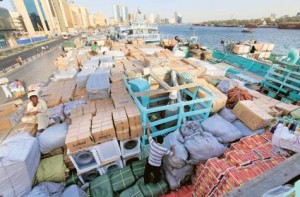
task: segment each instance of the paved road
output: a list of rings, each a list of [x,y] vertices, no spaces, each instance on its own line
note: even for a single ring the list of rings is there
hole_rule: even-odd
[[[0,77],[6,77],[10,80],[18,79],[23,82],[25,82],[25,85],[29,85],[34,83],[47,82],[49,78],[56,70],[53,63],[55,59],[61,52],[62,51],[58,48],[50,52],[41,56],[38,58],[20,68],[15,69],[17,70]],[[2,88],[0,88],[0,104],[4,103],[8,101],[6,98]]]
[[[56,45],[60,45],[64,40],[60,38],[60,39],[54,41],[49,43],[47,43],[43,45],[38,46],[23,52],[16,54],[13,55],[9,57],[1,59],[0,62],[0,70],[6,69],[7,68],[15,64],[16,62],[16,58],[19,56],[24,60],[32,56],[37,54],[37,48],[41,53],[41,48],[42,46],[50,48],[56,46]]]

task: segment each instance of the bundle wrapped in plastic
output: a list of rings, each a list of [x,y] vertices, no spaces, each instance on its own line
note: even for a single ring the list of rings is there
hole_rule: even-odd
[[[273,135],[272,139],[272,143],[276,146],[286,149],[291,150],[298,153],[300,152],[300,136],[297,132],[293,133],[290,132],[288,128],[288,127],[283,126],[282,124],[278,124],[278,125]]]
[[[64,146],[68,127],[66,124],[58,124],[60,125],[55,125],[48,128],[44,131],[37,137],[39,141],[41,153],[46,154],[56,149]]]
[[[63,122],[65,120],[64,111],[64,107],[61,103],[61,105],[59,105],[55,107],[48,109],[49,116],[50,122],[57,123]]]
[[[41,88],[46,86],[46,84],[44,83],[34,83],[36,84],[32,84],[27,87],[27,89],[29,92],[34,91],[40,92]]]
[[[62,197],[86,197],[87,195],[83,190],[76,185],[70,185],[72,186],[67,187],[64,192],[63,191]]]
[[[228,80],[221,80],[217,86],[218,89],[225,94],[227,94],[229,90],[233,89],[235,87],[234,84],[233,84]]]
[[[61,197],[62,194],[64,190],[64,184],[62,183],[44,182],[42,182],[34,187],[31,191],[26,197]]]
[[[85,88],[86,86],[86,85],[89,75],[95,72],[96,68],[90,68],[88,69],[84,69],[80,72],[77,74],[76,78],[76,82],[77,88]]]
[[[98,68],[94,74],[90,75],[90,76],[87,82],[86,89],[88,97],[90,100],[101,99],[109,98],[110,96],[110,87],[109,74],[109,70],[99,70]]]
[[[39,164],[40,160],[40,152],[38,140],[30,135],[29,133],[20,133],[9,138],[2,142],[2,146],[0,150],[0,196],[23,196],[30,192],[32,185],[33,180]]]
[[[213,157],[217,157],[221,155],[225,152],[226,148],[226,147],[217,140],[211,133],[203,132],[198,132],[200,133],[195,133],[195,134],[185,138],[185,142],[184,144],[186,148],[189,153],[189,159],[188,163],[191,164],[198,164],[199,162],[208,160],[208,159]]]
[[[87,102],[83,99],[79,99],[81,100],[72,101],[65,104],[64,105],[64,113],[66,116],[70,115],[71,112],[73,108],[79,107],[85,105],[86,103]]]
[[[54,73],[53,81],[57,81],[62,80],[70,79],[74,78],[77,73],[77,70],[74,68],[72,68],[66,71],[58,72]]]
[[[83,64],[82,69],[83,70],[90,70],[90,69],[94,70],[98,68],[100,63],[98,59],[92,59],[88,61]]]
[[[105,55],[110,56],[114,56],[112,57],[116,60],[117,59],[121,59],[125,58],[125,53],[123,51],[111,50],[110,51],[106,51],[105,54]]]
[[[217,114],[214,115],[208,118],[201,123],[204,130],[206,132],[210,133],[214,136],[222,143],[227,143],[232,142],[242,137],[242,133],[240,132],[238,128],[237,128],[232,124]]]

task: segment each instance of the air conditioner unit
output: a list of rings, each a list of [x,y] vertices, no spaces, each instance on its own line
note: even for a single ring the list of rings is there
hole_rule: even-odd
[[[108,141],[98,145],[94,146],[93,148],[99,159],[100,165],[104,165],[117,160],[120,158],[121,154],[120,148],[118,142],[116,138],[114,140]]]
[[[105,174],[110,173],[116,170],[123,168],[123,164],[121,158],[119,158],[119,160],[114,161],[107,164],[101,167],[100,170],[101,174]]]
[[[129,140],[120,141],[121,153],[123,158],[125,158],[129,157],[133,155],[139,154],[141,152],[140,143],[140,138],[138,137],[139,138],[127,139]]]
[[[74,153],[70,153],[69,149],[67,153],[68,154],[70,159],[74,165],[77,171],[85,170],[86,171],[99,167],[99,163],[97,162],[97,158],[98,156],[91,146],[90,148],[85,149]]]
[[[83,184],[91,181],[99,176],[104,175],[100,172],[102,171],[98,168],[94,168],[96,169],[93,169],[89,171],[77,171],[77,174],[80,180]]]
[[[141,160],[142,156],[141,158],[141,153],[138,153],[138,154],[130,156],[131,157],[129,157],[124,158],[123,156],[123,164],[124,166],[128,166],[132,164],[133,162]]]

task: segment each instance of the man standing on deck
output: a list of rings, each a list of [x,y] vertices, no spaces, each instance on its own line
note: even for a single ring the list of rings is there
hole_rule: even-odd
[[[157,183],[160,181],[161,177],[160,168],[161,170],[162,159],[164,155],[174,155],[174,145],[172,145],[170,150],[162,146],[163,139],[162,136],[158,136],[157,139],[158,143],[154,141],[150,133],[149,127],[148,125],[147,133],[149,141],[150,149],[150,154],[147,161],[145,168],[144,175],[144,183],[146,184],[153,183]]]
[[[104,45],[109,48],[110,51],[112,47],[112,42],[109,35],[108,37],[107,35],[105,42],[105,44]]]
[[[38,132],[40,133],[44,131],[48,126],[49,125],[49,121],[48,108],[46,102],[43,100],[38,98],[36,92],[30,92],[29,94],[28,92],[28,97],[30,100],[30,102],[28,103],[25,115],[26,116],[22,118],[22,122],[27,123],[34,123],[38,124]]]

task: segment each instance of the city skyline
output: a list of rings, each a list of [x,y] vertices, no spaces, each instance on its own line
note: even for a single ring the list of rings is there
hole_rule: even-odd
[[[102,0],[97,1],[73,0],[74,3],[88,8],[89,13],[93,14],[98,12],[103,13],[106,18],[114,17],[112,6],[115,5],[123,5],[128,7],[128,12],[133,13],[140,9],[142,14],[157,13],[161,13],[161,18],[168,18],[172,17],[174,12],[176,11],[184,16],[185,22],[198,22],[211,20],[240,19],[245,19],[269,17],[271,13],[275,13],[279,17],[285,15],[295,16],[300,10],[300,0],[286,0],[283,4],[281,0],[264,0],[263,2],[260,0],[237,1],[233,0],[212,0],[208,2],[192,0],[173,0],[172,2],[168,0],[162,2],[157,0],[150,1],[142,0],[134,0],[130,1],[126,0],[111,0],[109,3]],[[0,2],[0,7],[4,7],[11,10],[12,6],[9,0]]]

